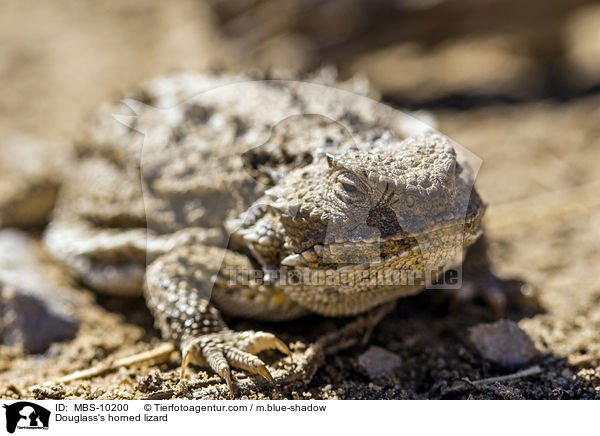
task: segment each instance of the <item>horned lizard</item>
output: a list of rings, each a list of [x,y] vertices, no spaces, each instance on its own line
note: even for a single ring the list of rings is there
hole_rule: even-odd
[[[289,354],[287,345],[269,332],[229,330],[221,314],[267,320],[288,320],[312,313],[335,317],[360,314],[384,303],[422,290],[427,276],[435,278],[459,261],[463,251],[479,237],[484,204],[473,187],[473,173],[445,136],[413,126],[408,117],[366,96],[367,90],[361,83],[326,80],[315,83],[275,80],[254,81],[242,76],[176,75],[151,81],[122,103],[107,104],[99,110],[78,147],[79,164],[63,188],[44,240],[50,250],[77,274],[85,284],[101,292],[133,295],[142,291],[164,337],[180,345],[183,372],[189,363],[208,366],[226,380],[231,390],[230,366],[273,379],[258,353],[269,348]]]

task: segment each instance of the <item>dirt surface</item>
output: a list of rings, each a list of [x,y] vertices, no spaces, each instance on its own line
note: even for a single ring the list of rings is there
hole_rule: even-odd
[[[404,98],[410,86],[428,86],[419,80],[388,81],[402,62],[384,56],[386,77],[372,77],[383,84],[383,97],[393,103],[425,104],[440,121],[440,130],[484,160],[476,181],[481,195],[489,204],[485,224],[492,270],[509,287],[527,283],[540,305],[511,304],[502,316],[477,301],[450,308],[435,290],[401,300],[372,333],[369,345],[351,341],[335,350],[313,345],[327,332],[333,334],[354,320],[334,320],[312,317],[290,323],[259,325],[291,344],[295,362],[274,353],[266,356],[280,382],[279,392],[259,380],[238,373],[237,398],[362,399],[530,399],[600,399],[600,118],[600,94],[594,93],[597,68],[588,58],[599,47],[582,34],[599,28],[589,24],[598,11],[583,16],[581,10],[575,11],[563,29],[567,39],[564,69],[576,77],[578,58],[585,64],[585,86],[579,81],[578,91],[560,99],[537,90],[534,97],[514,100],[512,90],[526,88],[539,69],[534,58],[505,47],[519,65],[499,75],[500,88],[489,84],[490,74],[476,75],[471,87],[448,83],[447,76],[429,77],[431,87]],[[253,60],[241,58],[234,42],[219,30],[219,17],[199,1],[151,2],[110,1],[101,3],[60,0],[61,7],[29,2],[0,1],[0,79],[7,87],[0,106],[0,140],[19,131],[58,144],[67,144],[94,107],[138,82],[173,70],[246,69]],[[27,355],[16,346],[0,345],[0,398],[76,399],[155,398],[227,398],[227,387],[214,375],[195,367],[192,376],[181,382],[177,352],[158,363],[147,362],[79,381],[34,387],[81,369],[111,362],[162,344],[142,299],[126,300],[96,296],[70,283],[87,298],[75,310],[82,324],[78,336],[70,342],[53,344],[44,354]],[[467,339],[469,327],[503,317],[517,321],[541,353],[538,358],[519,368],[503,368],[481,357]],[[371,379],[358,359],[372,344],[401,357],[392,374]],[[346,62],[347,74],[368,70],[382,56],[378,49]],[[468,95],[455,105],[457,94],[484,87],[494,94],[510,89],[511,103],[503,99],[481,100]],[[426,54],[431,69],[452,58],[442,45]],[[488,378],[505,376],[531,367],[533,375],[507,380],[473,383]],[[234,328],[260,327],[246,320],[231,320]],[[67,153],[68,145],[56,146],[56,153]],[[482,272],[465,270],[465,278]],[[37,238],[42,228],[27,231]],[[586,44],[573,46],[578,37]]]

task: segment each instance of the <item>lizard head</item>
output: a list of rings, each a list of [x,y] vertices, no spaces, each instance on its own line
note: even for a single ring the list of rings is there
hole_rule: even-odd
[[[444,250],[443,240],[460,241],[460,245],[470,245],[480,233],[480,224],[484,206],[473,187],[472,175],[458,162],[455,150],[447,138],[438,134],[428,133],[411,137],[403,141],[394,140],[390,135],[382,135],[375,143],[350,147],[339,154],[324,154],[311,165],[291,171],[281,183],[267,192],[271,197],[273,210],[278,214],[284,233],[288,256],[282,260],[282,265],[295,266],[326,267],[371,262],[377,259],[406,256],[411,250]]]

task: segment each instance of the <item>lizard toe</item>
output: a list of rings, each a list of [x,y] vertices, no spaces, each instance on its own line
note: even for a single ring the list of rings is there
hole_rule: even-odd
[[[275,349],[291,357],[291,352],[285,343],[270,333],[259,331],[246,331],[240,332],[224,331],[221,332],[203,335],[195,338],[183,341],[181,346],[182,360],[181,377],[184,378],[187,367],[190,363],[206,366],[215,372],[226,381],[231,396],[233,392],[231,378],[231,367],[264,377],[276,388],[275,382],[266,365],[256,354],[268,349]]]

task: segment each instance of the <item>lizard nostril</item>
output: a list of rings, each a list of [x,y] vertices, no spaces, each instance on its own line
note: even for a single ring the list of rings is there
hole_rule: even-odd
[[[391,208],[386,206],[377,206],[371,210],[366,220],[367,226],[379,228],[382,239],[402,231],[402,229],[395,214]]]

